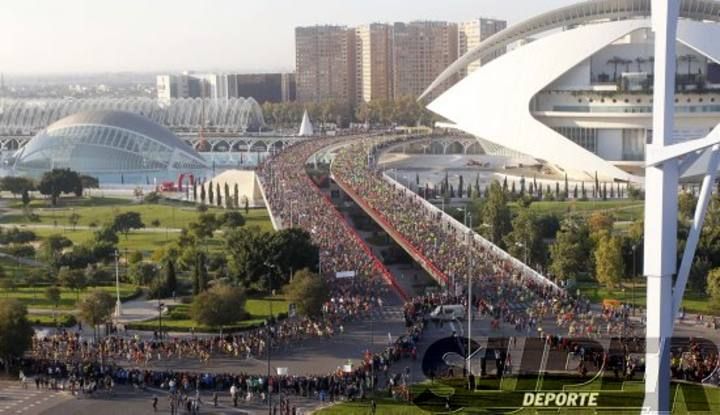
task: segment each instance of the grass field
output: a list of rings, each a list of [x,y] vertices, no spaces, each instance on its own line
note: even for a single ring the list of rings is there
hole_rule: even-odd
[[[7,224],[43,224],[69,227],[68,218],[71,214],[75,213],[79,215],[78,226],[99,226],[112,220],[115,215],[129,211],[139,212],[146,226],[150,227],[152,222],[157,220],[160,227],[181,228],[197,218],[200,214],[194,206],[182,203],[164,201],[160,203],[148,204],[136,203],[129,199],[84,197],[86,198],[71,198],[63,199],[61,206],[54,208],[48,206],[45,200],[34,200],[30,206],[34,208],[33,213],[39,215],[40,222],[30,222],[22,212],[9,213],[0,217],[0,223]],[[249,210],[248,214],[241,210],[246,219],[248,225],[257,225],[266,230],[272,227],[267,210],[263,208]],[[20,202],[10,199],[7,205],[14,208],[21,208]],[[214,213],[223,213],[225,209],[210,207],[207,212]]]
[[[13,290],[8,290],[0,287],[0,298],[17,298],[29,308],[52,310],[53,306],[45,297],[45,292],[47,286],[27,287],[19,287]],[[76,292],[61,287],[61,299],[57,310],[74,310],[77,297]],[[136,286],[129,284],[120,284],[120,291],[121,298],[127,298],[133,295],[136,291]],[[79,297],[82,300],[91,290],[95,288],[115,294],[115,286],[101,286],[99,287],[94,287],[81,291]]]
[[[629,414],[638,415],[644,396],[642,382],[635,380],[628,381],[614,380],[612,376],[599,378],[583,384],[583,380],[573,376],[544,374],[541,392],[597,392],[597,407],[547,408],[539,409],[523,407],[525,392],[536,392],[537,376],[519,378],[515,377],[506,377],[502,383],[493,378],[484,378],[477,381],[476,391],[468,392],[463,379],[459,380],[417,384],[410,387],[413,398],[411,402],[390,398],[386,392],[377,392],[374,397],[378,415],[400,415],[442,413],[469,414],[497,414],[506,413],[529,414],[594,414],[598,413]],[[672,388],[672,414],[714,414],[720,402],[720,389],[713,387],[704,387],[695,384],[675,383]],[[320,415],[371,414],[371,398],[366,399],[342,402],[315,412]]]
[[[613,299],[630,304],[636,304],[643,307],[646,305],[646,286],[639,283],[635,285],[626,285],[624,290],[621,288],[610,289],[600,286],[596,283],[586,282],[581,282],[576,285],[584,296],[588,297],[593,303],[599,303],[606,299]],[[692,313],[711,314],[716,314],[720,315],[720,308],[714,308],[707,295],[703,293],[692,292],[688,290],[685,293],[682,305],[686,312]]]
[[[272,301],[272,307],[273,315],[277,316],[279,313],[288,313],[288,301],[281,297],[273,297],[272,299],[265,297],[260,297],[256,298],[250,298],[246,301],[245,310],[247,314],[247,318],[233,324],[234,327],[245,327],[262,324],[270,315],[269,310],[269,305]],[[194,328],[197,331],[210,332],[214,330],[212,328],[197,324],[190,316],[190,305],[183,305],[171,306],[168,315],[163,317],[162,322],[164,330],[173,331],[187,331]],[[158,318],[133,324],[133,327],[153,330],[159,326]]]
[[[603,211],[612,214],[616,221],[632,221],[643,216],[644,201],[628,200],[586,201],[541,201],[533,202],[529,208],[539,214],[554,214],[560,216],[570,213],[575,213],[583,215],[589,215],[596,211]],[[518,207],[517,203],[511,203],[510,208],[517,211]]]

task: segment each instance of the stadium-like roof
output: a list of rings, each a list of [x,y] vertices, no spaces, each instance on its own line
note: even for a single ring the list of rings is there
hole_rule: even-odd
[[[651,0],[590,0],[550,11],[528,19],[505,29],[491,36],[461,57],[442,72],[421,95],[420,99],[427,96],[440,85],[478,59],[487,58],[500,49],[506,47],[512,43],[555,29],[596,22],[606,22],[612,20],[621,20],[638,17],[649,17],[651,12]],[[713,0],[682,0],[680,12],[681,17],[689,19],[705,21],[720,21],[720,2]]]
[[[174,130],[198,131],[201,127],[209,131],[232,133],[242,133],[248,131],[257,131],[265,126],[261,106],[252,98],[211,99],[189,98],[175,99],[165,102],[147,98],[97,98],[95,99],[58,99],[36,100],[6,100],[0,108],[0,134],[31,134],[39,131],[56,121],[73,114],[86,111],[109,110],[125,111],[143,115],[156,123]]]

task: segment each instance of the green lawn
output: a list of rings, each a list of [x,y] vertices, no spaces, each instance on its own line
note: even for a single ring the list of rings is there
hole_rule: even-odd
[[[0,298],[14,298],[18,299],[28,307],[32,308],[52,310],[53,306],[45,297],[45,292],[46,286],[28,287],[21,287],[11,290],[0,288]],[[61,287],[61,299],[58,310],[74,310],[77,297],[76,292]],[[129,284],[121,284],[120,289],[121,298],[127,298],[133,295],[136,291],[136,286]],[[92,287],[80,292],[80,299],[83,299],[92,289],[96,288],[115,294],[115,286],[101,286],[99,287]]]
[[[269,311],[269,305],[272,301],[272,307],[273,315],[277,316],[280,313],[288,313],[288,301],[281,297],[275,297],[271,300],[266,297],[259,297],[257,298],[249,298],[245,305],[245,310],[248,314],[247,318],[241,321],[234,323],[233,327],[240,328],[263,324],[264,321],[270,316]],[[163,329],[169,331],[186,331],[193,329],[203,332],[213,332],[212,328],[197,324],[190,316],[190,305],[181,304],[183,305],[171,306],[167,316],[162,318]],[[151,330],[157,329],[159,326],[158,318],[133,324],[133,328],[141,328]]]
[[[118,249],[133,251],[139,250],[146,253],[151,252],[164,245],[173,242],[179,237],[179,233],[171,231],[167,232],[141,230],[130,233],[127,238],[121,235],[119,237]],[[94,230],[72,230],[68,228],[59,227],[57,228],[39,228],[31,229],[39,238],[45,238],[53,234],[60,234],[68,238],[75,244],[81,244],[89,241],[93,238]]]
[[[571,201],[538,201],[534,202],[530,205],[530,209],[540,214],[553,214],[561,216],[571,212],[585,215],[589,215],[596,211],[605,211],[612,214],[616,221],[630,221],[643,217],[644,201],[628,200],[588,201]],[[510,208],[517,211],[518,207],[517,203],[511,203]]]
[[[646,305],[646,285],[639,283],[634,286],[629,284],[625,286],[625,291],[621,288],[611,289],[599,286],[597,283],[587,282],[581,282],[577,284],[582,294],[590,299],[593,303],[600,303],[604,299],[613,299],[630,304],[634,303],[643,307]],[[706,294],[689,291],[686,291],[683,301],[683,306],[686,312],[708,314],[720,314],[720,309],[714,308]]]
[[[61,207],[69,207],[104,206],[109,205],[126,204],[131,202],[131,200],[127,198],[97,197],[93,196],[80,198],[72,196],[73,197],[60,197],[58,205]],[[51,207],[49,199],[41,198],[33,198],[30,203],[30,208],[47,208]],[[3,194],[9,196],[2,198],[7,202],[7,206],[11,208],[15,208],[19,209],[24,207],[19,197],[14,198],[8,194]]]
[[[126,199],[106,199],[82,198],[71,206],[63,206],[55,208],[41,207],[32,211],[40,217],[40,222],[30,222],[25,214],[19,212],[0,216],[0,223],[7,224],[36,224],[55,225],[59,228],[69,227],[68,218],[71,214],[75,213],[79,215],[78,226],[100,225],[110,222],[115,215],[130,211],[134,211],[140,213],[146,226],[150,227],[152,222],[158,220],[160,227],[177,228],[185,227],[189,222],[194,221],[200,213],[194,206],[175,203],[145,204],[138,204]],[[263,208],[249,210],[248,214],[241,210],[246,219],[247,225],[256,225],[268,231],[272,227],[267,210]],[[218,208],[209,208],[208,212],[220,214],[226,210]]]

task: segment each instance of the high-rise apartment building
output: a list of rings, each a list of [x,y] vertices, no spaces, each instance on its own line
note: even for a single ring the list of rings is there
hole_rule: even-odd
[[[295,28],[296,55],[296,93],[298,101],[309,102],[334,101],[346,103],[354,101],[355,97],[355,66],[356,62],[355,49],[355,30],[342,26],[326,26],[299,27]]]
[[[404,96],[418,97],[433,80],[458,57],[458,32],[457,25],[453,23],[433,21],[418,21],[407,23],[394,23],[393,28],[393,57],[392,61],[393,69],[393,98],[397,99]],[[442,92],[445,88],[439,88],[435,94]]]
[[[228,98],[228,91],[227,78],[221,75],[213,74],[198,74],[190,72],[186,72],[178,75],[157,75],[156,80],[157,96],[159,100],[167,100],[175,98],[196,98],[200,97],[217,99],[220,98]]]
[[[393,52],[392,33],[392,25],[375,23],[360,26],[355,29],[356,43],[356,103],[380,99],[390,99],[392,95],[392,56]]]
[[[294,74],[276,73],[248,74],[215,74],[211,73],[197,74],[189,72],[178,75],[157,75],[156,82],[158,99],[166,101],[175,98],[198,98],[225,99],[242,97],[246,98],[253,97],[258,103],[290,101],[295,99]]]
[[[473,49],[489,37],[507,27],[507,21],[494,19],[482,18],[477,18],[469,21],[458,23],[458,56],[462,56],[467,52]],[[490,56],[478,60],[468,65],[467,69],[461,75],[465,75],[470,73],[490,61],[505,53],[505,48],[496,51]]]

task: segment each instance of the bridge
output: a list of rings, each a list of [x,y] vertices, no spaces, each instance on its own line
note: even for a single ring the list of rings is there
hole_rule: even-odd
[[[421,138],[407,142],[398,143],[387,149],[387,152],[395,153],[414,154],[441,155],[478,155],[486,153],[477,139],[473,137],[448,135],[450,136],[437,136]]]
[[[183,140],[199,152],[228,153],[260,153],[275,152],[281,150],[291,144],[304,140],[304,137],[300,137],[285,135],[272,135],[268,134],[248,135],[226,134],[204,134],[202,138],[198,133],[176,133],[179,138]],[[5,151],[13,151],[25,146],[32,139],[33,135],[8,135],[4,136],[0,136],[0,150]]]

